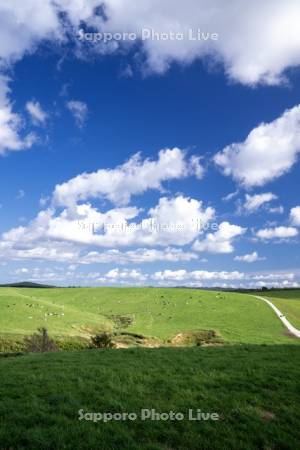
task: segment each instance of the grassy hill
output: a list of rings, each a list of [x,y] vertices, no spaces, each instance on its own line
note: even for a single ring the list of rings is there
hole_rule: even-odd
[[[52,288],[56,287],[52,285],[47,285],[39,283],[24,281],[23,282],[19,282],[6,284],[0,284],[0,287],[8,287],[25,288]]]
[[[186,289],[140,288],[58,288],[44,289],[0,288],[0,327],[2,339],[15,340],[32,333],[40,326],[45,326],[51,335],[64,340],[71,339],[87,339],[98,331],[123,331],[141,334],[148,337],[154,337],[161,343],[171,339],[180,333],[188,333],[200,330],[214,330],[225,343],[265,344],[284,343],[298,343],[298,341],[289,337],[280,321],[265,303],[246,294],[206,291]]]
[[[280,321],[266,303],[246,294],[180,289],[134,288],[86,288],[52,289],[0,288],[0,324],[2,348],[11,343],[15,344],[40,326],[46,326],[51,334],[64,343],[81,340],[86,344],[91,335],[101,330],[128,333],[138,333],[147,337],[146,344],[165,346],[164,348],[138,348],[91,350],[24,355],[16,357],[9,353],[0,355],[0,449],[34,449],[165,450],[291,450],[300,447],[299,386],[300,355],[299,340],[289,336]],[[79,420],[79,410],[85,413],[136,413],[137,420],[98,422]],[[179,337],[192,336],[202,330],[216,331],[220,345],[198,347],[189,345],[192,341],[180,342]],[[154,409],[156,413],[172,412],[183,414],[183,420],[141,420],[141,409]],[[220,420],[187,420],[189,409],[206,413],[217,413]],[[293,297],[272,291],[272,300],[282,302],[282,310],[298,298],[294,290]]]
[[[0,449],[40,449],[159,450],[269,450],[294,450],[299,447],[300,438],[299,415],[300,392],[299,385],[300,357],[299,347],[286,345],[266,346],[253,345],[212,348],[177,348],[109,350],[89,350],[5,358],[0,358],[0,424]],[[104,422],[79,421],[79,411],[88,412],[135,412],[138,416],[137,421],[116,421]],[[171,411],[185,413],[184,421],[140,421],[140,410],[153,408],[160,413]],[[186,419],[188,409],[220,414],[220,421],[190,421]]]

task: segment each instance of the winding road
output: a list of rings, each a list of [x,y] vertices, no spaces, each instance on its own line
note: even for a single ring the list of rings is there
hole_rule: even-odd
[[[265,298],[260,296],[252,296],[263,301],[267,303],[275,312],[275,313],[283,323],[288,330],[291,334],[298,338],[300,338],[300,330],[296,329],[286,318],[282,313],[272,302]]]

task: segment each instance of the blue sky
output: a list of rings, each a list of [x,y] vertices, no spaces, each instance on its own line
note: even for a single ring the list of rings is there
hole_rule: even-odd
[[[300,107],[300,42],[293,30],[294,18],[286,30],[284,18],[300,15],[300,9],[294,1],[247,5],[248,11],[227,10],[228,18],[211,17],[208,5],[190,0],[190,15],[185,9],[168,16],[159,2],[142,1],[147,13],[137,5],[125,10],[119,2],[107,1],[105,22],[97,14],[98,1],[57,3],[68,19],[62,23],[50,0],[43,11],[33,13],[35,0],[25,0],[23,10],[16,6],[0,6],[0,135],[0,178],[2,187],[0,197],[0,282],[31,280],[63,285],[118,285],[263,286],[297,286],[300,281],[299,254],[300,201],[299,197]],[[78,30],[115,32],[133,30],[138,34],[145,26],[168,33],[173,24],[184,32],[189,28],[204,26],[219,35],[216,42],[189,42],[184,34],[184,41],[116,41],[114,46],[78,39]],[[290,35],[288,39],[269,39],[279,25]],[[231,26],[237,12],[240,25],[234,32]],[[265,12],[265,22],[261,24],[256,19]]]

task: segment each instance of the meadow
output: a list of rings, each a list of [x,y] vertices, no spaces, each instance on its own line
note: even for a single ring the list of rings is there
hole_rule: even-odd
[[[291,345],[247,345],[210,348],[170,348],[148,349],[144,348],[89,350],[28,355],[17,357],[0,358],[0,449],[26,449],[147,450],[294,450],[299,448],[300,436],[300,384],[299,380],[300,360],[299,346]],[[218,413],[220,420],[183,421],[156,421],[148,420],[95,422],[80,419],[79,411],[90,412],[135,412],[139,417],[140,409],[152,408],[160,412],[172,411],[187,414],[188,409],[200,410],[206,413]]]
[[[21,342],[24,336],[33,333],[38,327],[45,326],[51,335],[60,341],[62,346],[74,342],[84,346],[91,335],[101,331],[137,333],[146,337],[155,345],[166,344],[173,340],[181,333],[186,334],[200,330],[213,330],[223,343],[240,344],[260,344],[293,343],[298,342],[287,335],[285,328],[266,304],[250,295],[230,292],[205,291],[188,289],[146,288],[62,288],[46,289],[0,288],[0,348],[9,350],[13,343]],[[276,300],[285,304],[283,309],[291,308],[291,299]],[[293,308],[299,307],[299,301],[294,299]]]
[[[288,334],[280,321],[266,303],[248,294],[184,289],[148,288],[98,288],[42,289],[0,288],[0,340],[2,347],[0,354],[0,450],[51,449],[144,450],[293,450],[300,447],[300,380],[300,356],[299,341]],[[61,349],[68,348],[73,350],[41,354],[15,353],[23,338],[35,332],[39,326],[47,327],[49,334],[60,342]],[[119,348],[105,349],[87,349],[91,335],[104,330],[117,334]],[[135,413],[137,420],[114,420],[106,422],[79,419],[84,413],[88,419],[93,413]],[[183,420],[141,420],[141,410],[147,408],[159,413],[183,413]],[[288,293],[271,291],[262,295],[283,303],[280,309],[289,308],[290,302],[298,302],[299,290]],[[218,420],[187,420],[190,410],[218,414]],[[198,346],[191,337],[206,331],[215,333],[215,338]],[[128,339],[136,335],[146,339]],[[81,344],[84,349],[77,351]]]

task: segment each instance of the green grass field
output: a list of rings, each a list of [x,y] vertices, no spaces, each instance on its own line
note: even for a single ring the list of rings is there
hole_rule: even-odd
[[[184,289],[132,288],[76,288],[44,289],[0,288],[0,327],[2,339],[16,339],[32,333],[40,326],[45,326],[51,335],[62,339],[77,338],[87,338],[101,330],[113,331],[120,330],[157,338],[161,342],[165,342],[179,333],[191,332],[197,330],[215,330],[225,343],[254,344],[298,343],[298,341],[288,336],[284,327],[272,311],[265,303],[246,294],[230,293]]]
[[[140,450],[258,450],[297,450],[300,440],[300,384],[299,380],[300,362],[299,347],[286,345],[266,346],[253,345],[210,348],[184,348],[88,350],[73,352],[63,352],[4,358],[0,358],[0,449],[34,449]],[[153,408],[159,412],[183,412],[186,417],[188,409],[219,414],[221,420],[217,421],[173,421],[133,421],[118,421],[104,422],[79,421],[79,409],[85,412],[135,412],[139,416],[140,410]]]
[[[180,289],[134,288],[93,288],[47,289],[0,288],[0,449],[1,450],[51,449],[122,450],[292,450],[300,447],[300,384],[299,380],[300,362],[299,340],[288,335],[281,322],[265,302],[246,294]],[[13,351],[26,335],[33,334],[40,325],[46,327],[51,335],[72,350],[80,342],[86,347],[91,336],[99,331],[138,333],[148,337],[147,344],[157,344],[161,348],[138,348],[68,351],[40,354],[23,354],[19,356],[1,351]],[[271,291],[259,294],[269,298],[289,317],[299,301],[299,291]],[[207,346],[184,345],[169,339],[184,335],[190,336],[201,330],[215,330],[219,339]],[[80,409],[85,413],[137,413],[137,420],[98,422],[79,420]],[[152,421],[140,419],[140,411],[146,408],[162,413],[171,411],[185,415],[183,420]],[[221,420],[187,421],[189,409],[218,414]],[[128,346],[135,344],[129,340]]]

